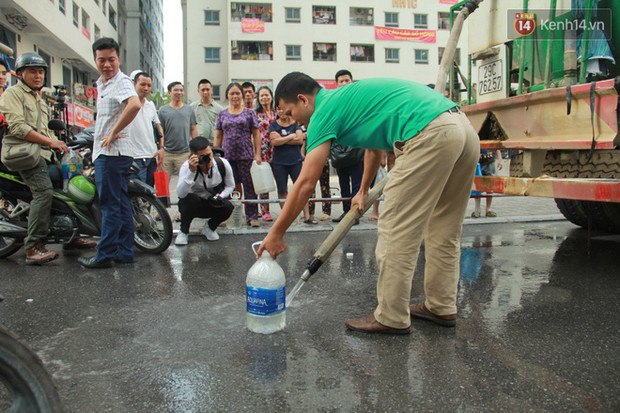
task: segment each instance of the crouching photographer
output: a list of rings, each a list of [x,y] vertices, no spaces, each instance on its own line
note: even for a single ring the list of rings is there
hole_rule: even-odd
[[[206,138],[198,136],[190,141],[189,145],[191,154],[188,160],[184,162],[180,169],[177,192],[179,198],[178,206],[181,217],[181,226],[180,231],[175,241],[175,245],[188,245],[188,235],[191,223],[194,218],[204,218],[208,219],[201,233],[210,241],[218,240],[219,236],[216,231],[217,227],[230,216],[234,208],[229,200],[234,189],[235,183],[232,169],[228,161],[214,154]]]

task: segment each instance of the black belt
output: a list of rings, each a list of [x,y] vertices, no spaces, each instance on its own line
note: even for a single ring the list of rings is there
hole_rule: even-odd
[[[455,113],[461,113],[461,112],[458,106],[456,106],[448,110],[448,112]]]

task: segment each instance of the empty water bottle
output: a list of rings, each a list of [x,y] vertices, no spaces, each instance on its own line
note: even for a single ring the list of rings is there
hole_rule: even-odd
[[[282,330],[285,326],[286,322],[285,305],[286,296],[285,291],[285,275],[283,270],[265,249],[262,255],[253,265],[248,272],[246,282],[247,324],[248,329],[253,332],[265,334],[270,334]],[[262,242],[255,242],[252,246],[256,254],[256,248]]]
[[[227,222],[227,228],[235,230],[235,229],[239,229],[243,227],[244,221],[243,206],[240,199],[241,194],[238,191],[233,192],[231,202],[234,208],[232,213]]]

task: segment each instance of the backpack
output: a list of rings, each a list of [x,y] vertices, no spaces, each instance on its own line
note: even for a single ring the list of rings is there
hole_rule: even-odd
[[[361,163],[363,160],[365,152],[365,149],[361,148],[351,148],[347,146],[332,142],[330,150],[330,160],[334,168],[343,168]]]

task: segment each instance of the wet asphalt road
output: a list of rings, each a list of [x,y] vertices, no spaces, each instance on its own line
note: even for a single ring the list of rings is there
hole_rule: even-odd
[[[452,330],[414,319],[411,336],[372,336],[345,330],[344,319],[364,315],[375,308],[376,265],[374,258],[375,233],[371,230],[351,232],[323,266],[303,288],[288,311],[286,331],[269,336],[250,333],[245,327],[245,274],[254,260],[249,246],[258,235],[224,235],[218,243],[208,243],[198,236],[190,237],[189,247],[172,247],[160,256],[139,255],[137,263],[108,270],[83,270],[70,254],[42,268],[23,266],[23,252],[0,262],[1,292],[6,299],[0,306],[0,321],[23,337],[38,352],[55,378],[68,412],[287,412],[339,412],[620,411],[619,312],[620,282],[620,236],[593,234],[588,256],[587,233],[565,222],[527,224],[473,225],[464,226],[458,326]],[[287,290],[294,286],[307,263],[327,232],[288,234],[289,251],[278,259],[287,276]],[[419,260],[411,301],[423,300],[423,262]],[[352,260],[346,259],[346,251],[355,253]]]

